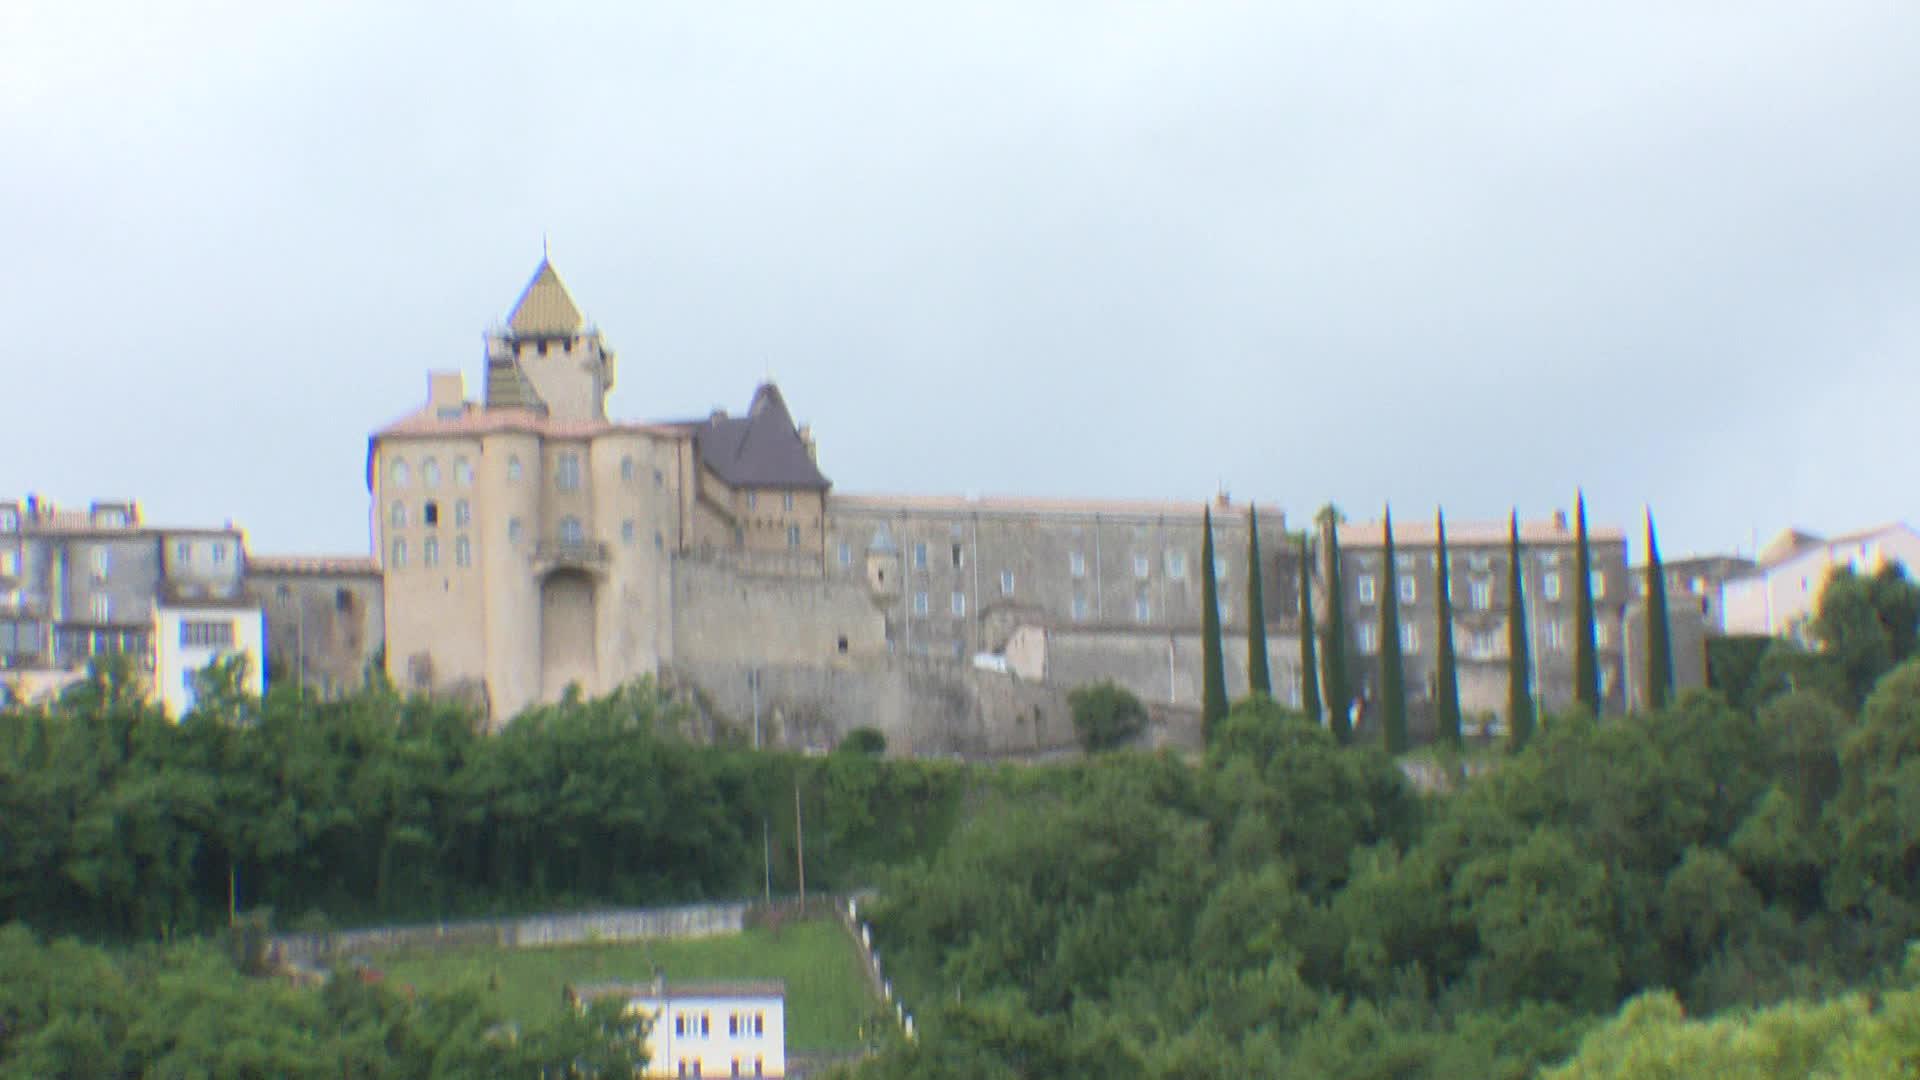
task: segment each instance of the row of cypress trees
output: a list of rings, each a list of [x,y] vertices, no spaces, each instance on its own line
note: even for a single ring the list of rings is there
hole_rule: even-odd
[[[1332,600],[1323,642],[1315,621],[1310,551],[1304,537],[1300,543],[1299,596],[1301,623],[1302,710],[1317,724],[1326,710],[1330,731],[1342,744],[1351,741],[1352,685],[1347,668],[1344,586],[1335,517],[1329,507],[1321,519],[1327,527],[1327,594]],[[1399,754],[1409,746],[1396,558],[1390,505],[1382,517],[1385,579],[1379,600],[1380,694],[1381,725],[1387,750]],[[1515,749],[1528,742],[1537,721],[1528,636],[1518,511],[1510,514],[1508,605],[1509,737]],[[1436,512],[1436,618],[1435,738],[1457,746],[1462,728],[1444,512]],[[1582,491],[1576,498],[1575,697],[1580,705],[1598,716],[1602,706],[1595,627],[1591,553]],[[1208,736],[1229,710],[1210,506],[1203,514],[1202,571],[1203,729]],[[1665,580],[1651,512],[1646,519],[1648,656],[1647,706],[1660,709],[1672,695],[1673,675]],[[1257,514],[1250,508],[1247,560],[1248,676],[1250,693],[1272,696]]]

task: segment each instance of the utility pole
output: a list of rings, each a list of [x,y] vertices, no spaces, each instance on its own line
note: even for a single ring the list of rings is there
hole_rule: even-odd
[[[764,898],[769,907],[771,903],[771,869],[770,846],[770,827],[767,816],[763,815],[763,856]]]
[[[799,783],[796,778],[794,789],[796,816],[796,851],[798,874],[798,890],[801,908],[804,912],[806,899],[806,889],[804,867],[804,833],[802,823],[802,813]]]

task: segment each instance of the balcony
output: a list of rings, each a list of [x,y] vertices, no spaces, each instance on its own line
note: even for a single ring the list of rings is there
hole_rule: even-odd
[[[606,543],[595,541],[551,541],[538,544],[532,557],[535,573],[541,576],[560,570],[575,570],[595,574],[603,573],[609,560],[609,548]]]

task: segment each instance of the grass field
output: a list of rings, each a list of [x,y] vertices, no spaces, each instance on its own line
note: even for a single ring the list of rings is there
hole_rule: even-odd
[[[861,1026],[884,1011],[870,996],[855,946],[839,924],[825,920],[785,925],[778,933],[758,928],[739,935],[695,940],[665,940],[615,945],[587,945],[529,949],[473,948],[379,954],[368,958],[392,985],[409,985],[421,991],[472,984],[497,1000],[505,1014],[525,1020],[564,1008],[563,989],[569,984],[609,981],[646,981],[657,966],[667,980],[782,979],[786,984],[787,1045],[790,1051],[847,1050],[859,1047]]]

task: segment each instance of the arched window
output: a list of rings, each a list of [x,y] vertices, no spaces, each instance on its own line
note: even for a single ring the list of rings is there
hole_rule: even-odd
[[[407,462],[403,459],[395,459],[390,466],[390,483],[397,488],[404,488],[409,484],[410,472]]]
[[[462,488],[472,487],[473,473],[471,465],[467,458],[463,456],[457,456],[454,460],[453,470],[456,485]]]
[[[436,458],[428,457],[423,462],[421,468],[423,485],[430,489],[438,487],[440,480],[440,469]]]
[[[405,567],[407,563],[407,544],[404,538],[398,538],[393,541],[391,551],[391,568],[400,569]]]
[[[518,482],[521,477],[521,464],[517,455],[510,455],[507,464],[507,480],[510,482]]]
[[[457,566],[462,567],[471,566],[471,548],[469,538],[461,534],[455,541],[455,561]]]
[[[560,526],[560,539],[562,544],[570,546],[576,546],[584,543],[584,532],[580,520],[575,517],[569,516],[562,519]]]
[[[631,483],[634,479],[635,471],[634,459],[630,456],[622,457],[621,466],[621,478],[623,482]]]
[[[391,527],[398,529],[406,527],[407,521],[406,505],[404,501],[395,499],[392,504],[390,517]]]
[[[429,536],[423,543],[423,565],[430,567],[439,565],[439,544],[437,538]]]

